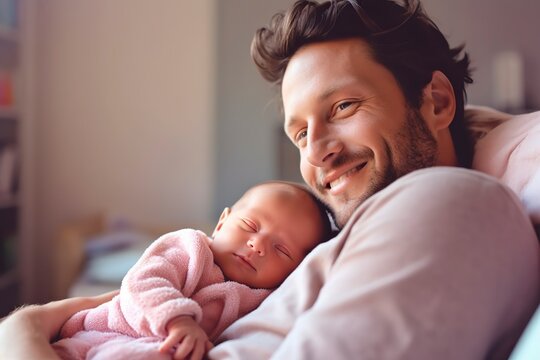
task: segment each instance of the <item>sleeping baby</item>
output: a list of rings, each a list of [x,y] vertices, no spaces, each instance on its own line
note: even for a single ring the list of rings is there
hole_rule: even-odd
[[[79,312],[65,323],[60,333],[61,339],[52,344],[58,355],[65,359],[201,359],[211,347],[212,343],[229,324],[258,306],[266,296],[284,280],[316,245],[329,239],[333,233],[327,209],[304,186],[286,182],[267,182],[252,187],[230,208],[224,209],[211,237],[198,230],[184,229],[164,235],[154,242],[124,277],[119,294],[109,302],[92,309]]]

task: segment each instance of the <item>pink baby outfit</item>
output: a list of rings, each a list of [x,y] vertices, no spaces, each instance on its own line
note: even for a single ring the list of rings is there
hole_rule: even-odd
[[[213,255],[209,247],[210,238],[201,231],[189,229],[184,229],[162,236],[153,243],[123,279],[120,294],[110,301],[95,308],[79,312],[66,322],[61,331],[61,339],[53,345],[58,354],[66,359],[169,359],[171,355],[158,352],[159,345],[167,335],[166,326],[171,319],[183,315],[193,316],[212,341],[232,322],[257,307],[271,291],[263,289],[254,289],[242,284],[226,280],[221,270],[214,262]]]

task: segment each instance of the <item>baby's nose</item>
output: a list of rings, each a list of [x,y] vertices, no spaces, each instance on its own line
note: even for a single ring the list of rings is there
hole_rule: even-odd
[[[264,240],[259,238],[250,238],[252,239],[248,240],[247,244],[253,251],[257,252],[259,256],[264,256],[265,252],[264,245]]]

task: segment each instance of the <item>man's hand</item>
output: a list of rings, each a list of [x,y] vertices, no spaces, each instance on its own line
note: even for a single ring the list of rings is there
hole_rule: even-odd
[[[32,305],[24,307],[14,312],[0,323],[0,359],[59,359],[49,343],[50,340],[55,338],[64,322],[75,313],[84,309],[95,307],[109,300],[119,292],[115,291],[109,293],[94,297],[71,298],[52,302],[42,305]]]
[[[41,314],[42,322],[44,329],[48,334],[50,339],[54,339],[62,326],[70,317],[79,311],[90,308],[94,308],[105,302],[109,301],[119,293],[119,289],[114,291],[91,297],[76,297],[50,302],[44,305],[40,305],[38,310]]]
[[[176,360],[188,359],[193,360],[200,360],[213,346],[204,330],[199,325],[191,316],[180,316],[171,320],[167,325],[168,336],[160,347],[160,352],[169,352],[177,343],[178,345],[172,357]]]

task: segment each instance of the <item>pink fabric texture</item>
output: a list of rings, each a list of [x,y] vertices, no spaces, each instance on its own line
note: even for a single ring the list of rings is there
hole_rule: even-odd
[[[517,116],[505,121],[491,131],[476,144],[475,155],[473,162],[474,168],[496,177],[515,191],[527,209],[531,218],[536,224],[540,224],[540,111]]]
[[[147,250],[123,280],[120,293],[109,302],[96,308],[79,312],[66,322],[61,331],[61,340],[54,344],[56,350],[62,356],[70,359],[85,358],[87,353],[89,358],[100,358],[105,353],[109,359],[114,352],[114,359],[127,358],[132,359],[163,355],[157,353],[159,344],[167,335],[166,326],[169,321],[178,316],[185,315],[191,316],[200,323],[212,342],[233,321],[254,309],[271,291],[264,289],[252,289],[245,285],[230,281],[225,281],[223,273],[213,260],[213,256],[209,246],[210,239],[200,230],[184,229],[160,237]]]

